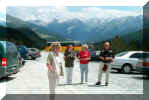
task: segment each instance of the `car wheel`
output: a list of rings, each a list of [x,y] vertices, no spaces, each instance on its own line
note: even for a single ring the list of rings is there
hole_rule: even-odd
[[[36,60],[36,58],[34,57],[31,59]]]
[[[117,69],[117,72],[120,73],[123,71],[121,69]]]
[[[25,65],[25,61],[22,61],[22,65]]]
[[[125,73],[127,74],[131,73],[132,69],[131,65],[127,64],[125,65],[124,65],[122,70],[124,74]]]

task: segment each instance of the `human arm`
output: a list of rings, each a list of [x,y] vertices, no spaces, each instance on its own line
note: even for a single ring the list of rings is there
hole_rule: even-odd
[[[55,71],[53,66],[52,65],[53,58],[52,57],[49,53],[47,60],[47,67],[50,72],[54,72]]]
[[[66,52],[68,51],[65,51],[64,56],[64,60],[66,60],[67,53]]]
[[[103,61],[105,60],[104,53],[102,50],[99,56],[99,59]]]
[[[105,57],[105,60],[112,61],[113,63],[114,59],[114,55],[112,51],[109,51],[109,53],[107,57]]]
[[[86,52],[83,56],[83,57],[79,59],[81,60],[90,60],[90,52]]]
[[[106,57],[105,60],[111,60],[113,63],[114,59],[113,57],[112,57]]]
[[[52,65],[51,65],[47,63],[48,70],[51,72],[54,72],[55,71]]]

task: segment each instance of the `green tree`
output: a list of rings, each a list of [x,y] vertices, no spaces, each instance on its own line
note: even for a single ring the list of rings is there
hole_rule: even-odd
[[[104,47],[104,43],[107,41],[103,41],[100,43],[99,50],[102,50]]]
[[[129,43],[128,47],[129,45],[128,49],[134,51],[134,50],[138,50],[137,45],[137,43],[133,40]]]
[[[126,42],[121,38],[119,36],[115,36],[111,41],[111,49],[112,49],[114,53],[118,53],[119,52],[128,50],[128,46]]]

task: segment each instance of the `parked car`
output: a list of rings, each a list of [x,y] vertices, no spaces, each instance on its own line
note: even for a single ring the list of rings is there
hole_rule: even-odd
[[[39,50],[36,48],[28,48],[28,59],[33,59],[33,60],[39,57],[41,57],[40,50]]]
[[[138,72],[142,72],[141,73],[149,75],[149,52],[144,52],[142,56],[143,59],[139,61],[136,68]]]
[[[21,57],[26,60],[27,58],[28,60],[28,48],[26,46],[22,45],[20,46],[18,46],[18,50]]]
[[[130,73],[135,70],[136,72],[136,69],[138,62],[142,61],[142,54],[145,52],[141,51],[125,51],[127,52],[122,52],[116,55],[113,63],[112,64],[112,69],[116,70],[120,72],[126,73]]]
[[[99,60],[100,51],[96,51],[90,50],[91,61],[95,61]]]
[[[15,45],[16,44],[10,43],[12,42],[0,41],[0,78],[5,77],[7,77],[18,72],[19,70],[19,66],[18,53],[17,49]]]

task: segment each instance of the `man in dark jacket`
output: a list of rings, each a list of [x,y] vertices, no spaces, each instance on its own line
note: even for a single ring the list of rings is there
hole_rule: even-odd
[[[106,75],[106,80],[105,85],[108,86],[109,80],[109,76],[111,67],[111,63],[112,63],[114,59],[114,55],[113,54],[111,49],[110,51],[110,43],[109,42],[105,42],[104,46],[104,50],[102,51],[101,52],[99,58],[101,61],[99,69],[98,82],[97,81],[96,85],[100,85],[101,83],[102,78],[102,74],[104,66],[105,64],[107,66]]]
[[[72,45],[69,45],[69,46],[65,53],[64,54],[65,65],[66,69],[66,73],[67,75],[66,76],[67,80],[67,84],[72,84],[72,81],[73,69],[75,57],[75,53],[74,53]]]

